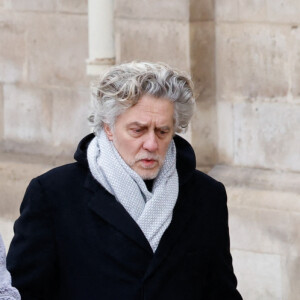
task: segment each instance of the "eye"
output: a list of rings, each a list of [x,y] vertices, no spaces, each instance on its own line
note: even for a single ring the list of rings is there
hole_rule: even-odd
[[[169,130],[162,129],[158,129],[157,131],[157,135],[162,138],[166,136],[169,132]]]
[[[130,131],[133,136],[138,136],[142,134],[144,129],[140,127],[133,127],[135,128],[130,128]]]
[[[142,132],[142,129],[140,128],[135,128],[133,129],[132,130],[132,131],[138,133]]]

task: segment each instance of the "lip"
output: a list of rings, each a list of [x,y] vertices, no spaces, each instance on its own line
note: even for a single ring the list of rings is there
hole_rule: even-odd
[[[142,163],[143,166],[150,168],[148,167],[153,167],[155,164],[156,166],[157,160],[151,159],[143,159],[139,161]]]

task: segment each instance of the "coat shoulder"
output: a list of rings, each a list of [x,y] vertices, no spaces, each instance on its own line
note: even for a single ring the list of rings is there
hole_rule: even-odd
[[[209,189],[224,189],[224,185],[223,184],[207,174],[202,172],[198,170],[195,170],[194,174],[193,179],[195,182],[197,184],[202,187],[204,186]]]
[[[76,162],[56,167],[44,173],[33,179],[35,181],[39,181],[41,185],[45,187],[49,186],[53,188],[63,186],[68,186],[69,184],[74,185],[84,181],[84,179],[89,171],[89,169],[84,167],[80,164]]]
[[[195,170],[191,178],[188,183],[184,188],[184,190],[189,192],[191,195],[197,199],[196,203],[200,204],[204,201],[206,204],[204,205],[213,206],[217,205],[220,203],[226,203],[227,201],[226,191],[224,185],[220,182],[208,175],[198,170]]]

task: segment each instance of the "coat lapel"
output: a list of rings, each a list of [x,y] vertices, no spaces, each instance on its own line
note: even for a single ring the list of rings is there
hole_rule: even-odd
[[[153,255],[153,252],[149,243],[141,230],[137,224],[128,213],[125,209],[120,203],[116,201],[115,197],[109,193],[93,178],[89,173],[85,183],[86,188],[93,192],[93,194],[88,204],[89,208],[96,213],[96,214],[116,228],[117,230],[125,235],[134,242],[145,250]]]
[[[162,237],[158,247],[155,253],[152,261],[145,275],[144,279],[150,276],[159,266],[168,255],[171,249],[174,247],[177,240],[182,233],[186,225],[191,217],[193,212],[193,208],[192,208],[195,196],[189,194],[188,189],[184,189],[181,186],[179,193],[177,202],[174,209],[172,221]]]

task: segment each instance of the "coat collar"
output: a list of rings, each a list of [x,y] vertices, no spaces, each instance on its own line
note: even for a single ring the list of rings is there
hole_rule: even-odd
[[[167,229],[164,233],[160,241],[160,242],[146,273],[145,274],[144,279],[148,278],[159,266],[164,260],[175,245],[177,241],[191,217],[193,212],[193,204],[195,198],[188,189],[180,189],[177,202],[174,209],[172,221]]]
[[[88,174],[84,186],[93,193],[89,201],[88,205],[90,209],[107,222],[109,223],[126,236],[145,250],[151,254],[153,254],[151,247],[148,241],[140,228],[121,204],[117,201],[116,201],[115,197],[105,190],[93,177],[90,172]]]

